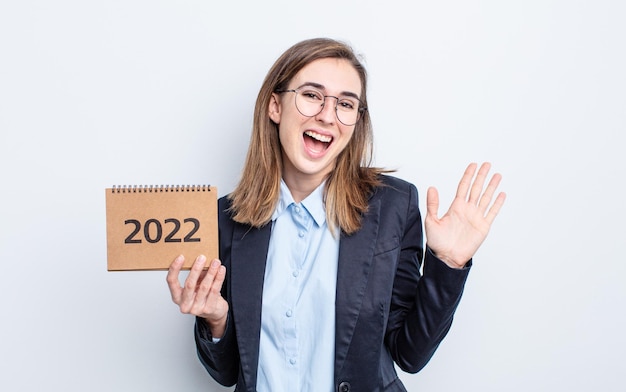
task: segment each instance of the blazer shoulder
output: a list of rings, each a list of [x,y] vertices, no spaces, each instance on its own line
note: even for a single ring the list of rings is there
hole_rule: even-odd
[[[396,198],[417,197],[417,189],[415,185],[405,180],[389,175],[380,175],[381,185],[376,188],[374,195],[375,196],[386,198]]]
[[[403,179],[394,176],[383,174],[381,174],[380,177],[382,183],[386,186],[395,186],[401,188],[405,188],[407,187],[414,186],[413,184]]]
[[[229,195],[227,195],[220,197],[218,200],[218,207],[220,211],[229,209],[232,203],[229,197]]]
[[[218,226],[220,231],[224,231],[231,227],[231,231],[235,223],[231,218],[232,214],[230,210],[232,203],[228,195],[218,198]]]

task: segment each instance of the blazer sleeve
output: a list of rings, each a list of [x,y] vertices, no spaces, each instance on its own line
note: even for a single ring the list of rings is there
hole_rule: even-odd
[[[213,342],[209,328],[203,320],[197,317],[195,327],[195,339],[198,356],[200,361],[211,376],[220,384],[226,386],[232,386],[237,382],[238,376],[239,360],[237,354],[236,340],[233,332],[233,328],[230,324],[231,317],[228,318],[227,327],[224,335],[218,342]]]
[[[427,248],[424,256],[422,224],[418,204],[417,188],[410,183],[408,197],[407,209],[405,213],[406,218],[394,283],[385,342],[394,360],[402,370],[415,374],[426,365],[447,333],[452,323],[454,313],[461,298],[465,282],[469,272],[471,261],[465,269],[451,269]],[[419,271],[423,260],[423,277]]]
[[[220,384],[226,386],[232,386],[238,381],[240,361],[235,328],[232,315],[232,306],[230,302],[230,273],[231,247],[233,227],[233,223],[228,212],[229,204],[227,197],[223,197],[218,201],[219,254],[221,262],[226,268],[226,278],[222,288],[222,296],[230,303],[226,329],[223,337],[219,341],[214,342],[209,329],[205,322],[200,318],[196,318],[194,333],[198,357],[200,361],[212,377]]]

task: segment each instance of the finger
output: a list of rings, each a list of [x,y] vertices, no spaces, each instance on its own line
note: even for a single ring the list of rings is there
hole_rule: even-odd
[[[220,265],[216,276],[212,286],[212,292],[221,296],[221,292],[223,284],[225,280],[226,274],[226,267],[222,265]]]
[[[206,261],[206,257],[203,255],[199,255],[196,259],[191,268],[186,280],[185,281],[180,304],[181,309],[185,314],[190,310],[193,305],[196,295],[196,289]]]
[[[484,214],[488,207],[502,178],[500,174],[496,172],[492,177],[488,185],[480,199],[479,204],[479,210]]]
[[[181,270],[182,266],[184,262],[184,256],[180,255],[174,259],[169,268],[166,278],[170,291],[172,300],[175,304],[180,304],[180,300],[182,293],[182,288],[180,284],[179,278],[179,274]]]
[[[506,199],[506,194],[502,191],[497,197],[487,214],[486,219],[489,223],[490,224],[492,224],[502,207]]]
[[[437,189],[433,187],[429,187],[427,191],[427,215],[431,217],[436,220],[438,217],[439,198]]]
[[[203,307],[206,302],[208,301],[208,297],[212,294],[212,288],[213,286],[221,266],[221,263],[219,259],[213,259],[204,277],[201,281],[198,287],[196,297],[196,302],[199,307]]]
[[[468,201],[473,205],[477,205],[481,196],[486,178],[491,166],[490,162],[484,162],[481,166],[472,185]]]
[[[466,201],[468,194],[473,177],[476,170],[477,164],[475,163],[470,163],[466,169],[458,185],[457,190],[456,197]]]

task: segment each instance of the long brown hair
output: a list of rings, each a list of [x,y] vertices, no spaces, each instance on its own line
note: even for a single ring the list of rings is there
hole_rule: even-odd
[[[253,126],[248,152],[240,181],[235,189],[229,196],[232,202],[231,211],[236,222],[248,224],[254,227],[261,227],[269,223],[279,198],[280,183],[282,176],[282,148],[278,137],[277,126],[269,117],[269,106],[272,93],[286,87],[293,77],[305,66],[318,59],[329,58],[345,59],[350,62],[357,72],[361,81],[361,100],[367,108],[366,86],[367,82],[367,72],[352,49],[345,43],[324,37],[302,41],[294,45],[281,55],[267,74],[257,97],[254,113]],[[361,227],[361,217],[367,210],[369,196],[375,186],[380,184],[379,175],[387,170],[371,167],[373,148],[373,138],[371,121],[368,111],[364,110],[356,125],[351,139],[345,148],[338,156],[334,170],[328,175],[324,192],[327,221],[332,232],[338,226],[345,234],[352,234]]]

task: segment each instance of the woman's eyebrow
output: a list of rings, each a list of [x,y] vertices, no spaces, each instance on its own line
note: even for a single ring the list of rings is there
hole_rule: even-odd
[[[314,82],[306,82],[296,88],[297,89],[307,86],[313,87],[320,90],[326,90],[325,86],[321,84]],[[343,96],[352,97],[358,99],[356,100],[360,100],[359,96],[356,94],[352,92],[348,91],[343,91],[338,95]]]

